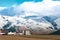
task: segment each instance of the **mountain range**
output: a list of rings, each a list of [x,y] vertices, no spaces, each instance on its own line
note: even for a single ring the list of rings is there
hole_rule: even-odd
[[[45,34],[56,33],[58,30],[60,33],[59,29],[60,31],[60,25],[57,24],[60,24],[59,21],[60,20],[56,20],[60,18],[60,15],[59,17],[60,14],[55,15],[44,16],[30,15],[26,16],[24,13],[24,11],[20,11],[20,13],[15,12],[15,11],[14,7],[11,7],[0,11],[0,29],[8,29],[8,30],[13,32],[17,30],[19,25],[20,27],[24,26],[24,28],[28,28],[32,33],[41,34]],[[35,12],[34,11],[34,13],[35,13]]]

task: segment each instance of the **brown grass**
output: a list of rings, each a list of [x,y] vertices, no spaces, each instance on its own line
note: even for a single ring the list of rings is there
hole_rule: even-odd
[[[21,35],[23,36],[17,35],[0,35],[0,40],[60,40],[60,35],[33,35],[29,36]]]

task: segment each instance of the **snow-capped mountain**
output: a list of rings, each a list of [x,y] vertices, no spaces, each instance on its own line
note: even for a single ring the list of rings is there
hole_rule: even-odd
[[[14,32],[12,31],[18,31],[18,28],[20,31],[20,29],[24,30],[22,29],[29,29],[32,33],[33,34],[48,34],[52,33],[57,32],[59,31],[60,33],[60,4],[59,0],[58,2],[50,0],[44,0],[41,2],[35,2],[37,0],[33,0],[32,2],[28,1],[30,2],[23,2],[22,4],[18,4],[18,3],[8,7],[3,6],[5,7],[0,7],[0,29],[9,29],[9,33],[10,31]],[[26,1],[28,0],[24,0]],[[38,0],[38,1],[39,1],[40,0]],[[33,1],[34,1],[34,2],[33,2]]]
[[[23,27],[23,30],[25,28],[29,29],[33,34],[36,33],[36,34],[49,34],[52,33],[58,30],[58,24],[55,21],[57,18],[59,18],[60,16],[58,15],[43,16],[41,15],[40,17],[39,15],[36,15],[37,14],[37,12],[26,12],[24,10],[19,10],[19,12],[17,12],[17,10],[15,9],[15,7],[9,7],[9,8],[0,11],[0,20],[1,22],[0,22],[0,27],[1,29],[9,29],[9,31],[13,31],[13,30],[15,31],[20,28],[19,27]],[[34,13],[36,13],[35,15],[33,15]],[[29,14],[27,15],[27,13]],[[32,13],[32,15],[31,14]],[[18,27],[18,26],[20,26]],[[60,30],[60,29],[59,30]]]
[[[30,15],[30,14],[29,15],[25,15],[26,12],[24,12],[24,10],[22,11],[21,10],[18,12],[15,9],[15,7],[11,7],[0,11],[0,20],[1,22],[0,22],[0,26],[2,29],[8,29],[13,31],[14,30],[14,31],[17,30],[18,28],[17,26],[20,26],[20,27],[23,26],[29,29],[33,33],[35,32],[36,34],[43,34],[44,33],[44,34],[49,34],[58,30],[58,24],[56,24],[55,20],[60,17],[59,15],[50,15],[50,16],[38,16],[38,15]],[[30,12],[30,13],[35,13],[35,12]],[[37,13],[37,12],[36,12]],[[24,17],[23,17],[24,16]],[[13,29],[13,30],[12,29]],[[59,30],[60,30],[60,29]]]
[[[1,20],[0,20],[2,24],[2,27],[0,23],[0,26],[2,29],[8,29],[13,31],[14,30],[14,31],[20,28],[19,27],[23,27],[23,30],[25,28],[29,29],[33,34],[36,33],[36,34],[49,34],[56,31],[58,31],[54,29],[53,25],[51,23],[46,20],[45,19],[43,20],[43,19],[38,19],[43,21],[37,22],[37,20],[36,20],[34,18],[33,19],[32,18],[31,19],[29,18],[29,19],[26,19],[18,16],[13,16],[12,18],[11,16],[1,16],[1,18],[0,18]],[[37,19],[37,18],[36,18]],[[44,20],[45,20],[45,21]]]

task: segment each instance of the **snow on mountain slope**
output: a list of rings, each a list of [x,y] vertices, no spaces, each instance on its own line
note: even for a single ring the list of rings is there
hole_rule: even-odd
[[[53,32],[56,31],[53,26],[53,25],[47,22],[37,22],[30,19],[30,28],[33,30],[32,33],[41,34],[48,34]],[[36,31],[38,32],[33,32]],[[40,29],[39,30],[39,28],[40,28]]]
[[[1,22],[0,23],[3,23],[0,25],[0,27],[4,29],[5,28],[5,29],[10,29],[12,26],[14,28],[17,30],[17,28],[19,29],[19,27],[23,27],[22,31],[24,29],[24,27],[27,28],[33,33],[34,33],[35,30],[37,33],[36,34],[43,34],[44,33],[44,34],[48,34],[56,31],[51,23],[48,22],[38,22],[32,19],[26,19],[21,17],[18,17],[18,16],[13,16],[12,18],[11,16],[0,16],[0,20]],[[39,30],[41,30],[41,32]],[[6,27],[6,26],[8,26]],[[20,26],[18,27],[18,26]],[[25,26],[23,27],[23,26]],[[38,32],[39,31],[39,33]],[[10,23],[10,24],[9,24]],[[40,28],[40,29],[39,29]]]
[[[54,21],[57,25],[57,29],[60,30],[60,18],[58,18]]]
[[[3,19],[3,18],[0,14],[0,29],[4,29],[2,27],[7,24],[7,21]]]

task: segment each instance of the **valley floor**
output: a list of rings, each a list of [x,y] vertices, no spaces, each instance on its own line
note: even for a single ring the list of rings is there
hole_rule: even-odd
[[[60,40],[60,35],[33,35],[29,36],[21,35],[23,36],[17,35],[0,35],[0,40]]]

